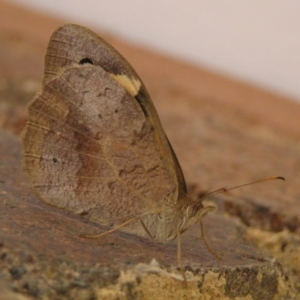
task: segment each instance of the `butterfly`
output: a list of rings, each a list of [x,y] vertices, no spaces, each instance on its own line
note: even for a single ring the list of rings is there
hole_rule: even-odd
[[[178,259],[182,269],[180,236],[192,225],[200,221],[214,206],[204,206],[201,199],[195,199],[189,196],[182,170],[170,143],[163,129],[156,110],[143,82],[132,67],[114,48],[93,32],[81,26],[69,24],[56,29],[50,40],[45,57],[45,68],[41,90],[28,106],[28,121],[22,133],[23,155],[23,168],[27,172],[33,188],[41,200],[51,205],[75,214],[83,214],[92,221],[111,228],[110,232],[117,229],[163,243],[178,238]]]

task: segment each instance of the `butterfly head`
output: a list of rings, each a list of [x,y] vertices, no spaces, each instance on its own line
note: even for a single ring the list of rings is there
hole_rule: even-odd
[[[196,223],[201,221],[202,218],[209,212],[215,209],[215,207],[211,205],[205,206],[203,204],[201,198],[200,200],[191,202],[190,204],[183,209],[182,222],[180,227],[179,228],[179,232],[182,233],[186,231],[190,226]]]

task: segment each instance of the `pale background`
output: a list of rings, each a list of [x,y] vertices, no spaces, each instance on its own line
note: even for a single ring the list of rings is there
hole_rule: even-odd
[[[64,17],[73,22],[107,31],[121,38],[187,61],[195,64],[264,88],[300,101],[300,0],[279,0],[234,0],[230,1],[220,0],[190,0],[186,1],[178,0],[129,0],[125,1],[117,0],[6,0],[55,15]]]

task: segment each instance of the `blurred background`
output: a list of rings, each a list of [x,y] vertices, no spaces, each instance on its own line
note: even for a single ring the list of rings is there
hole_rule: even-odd
[[[274,0],[270,1],[250,0],[217,1],[213,0],[191,0],[187,1],[177,0],[152,1],[138,0],[119,1],[115,0],[103,1],[97,0],[8,0],[7,1],[56,16],[65,18],[72,22],[106,31],[118,37],[168,55],[217,72],[255,85],[282,95],[290,97],[296,101],[300,101],[300,1],[290,1]]]

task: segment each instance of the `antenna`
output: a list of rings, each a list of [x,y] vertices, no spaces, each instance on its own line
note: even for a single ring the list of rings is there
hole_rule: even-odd
[[[276,177],[271,177],[262,179],[248,183],[239,185],[233,187],[227,188],[221,188],[214,191],[210,192],[203,196],[200,200],[202,201],[206,199],[210,196],[215,195],[220,193],[224,193],[229,191],[235,189],[246,186],[259,183],[266,181],[275,180],[281,180],[285,181],[285,178],[280,176]]]

